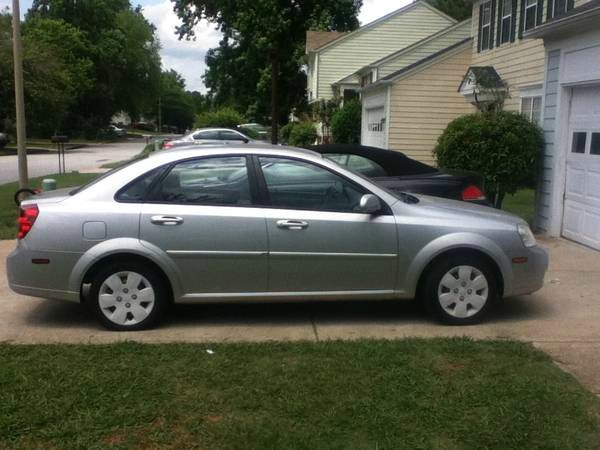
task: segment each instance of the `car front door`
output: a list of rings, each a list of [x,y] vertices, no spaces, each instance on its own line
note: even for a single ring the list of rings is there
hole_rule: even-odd
[[[263,209],[253,207],[253,180],[248,177],[247,157],[241,156],[222,157],[209,157],[182,161],[174,165],[152,189],[142,209],[140,228],[140,237],[143,243],[158,247],[164,251],[178,268],[186,294],[192,297],[202,298],[217,294],[233,295],[267,291],[267,235]]]
[[[355,295],[359,292],[369,295],[391,295],[395,287],[397,275],[397,232],[394,217],[385,207],[381,214],[373,215],[355,212],[362,196],[368,193],[363,187],[324,167],[297,159],[261,156],[256,160],[262,187],[263,200],[268,206],[265,210],[269,243],[269,290],[273,292],[318,292],[333,296]]]

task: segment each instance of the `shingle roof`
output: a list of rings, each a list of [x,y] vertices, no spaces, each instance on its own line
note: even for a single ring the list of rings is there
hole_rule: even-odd
[[[381,79],[381,81],[388,81],[393,79],[401,75],[406,72],[410,71],[417,67],[437,58],[450,51],[467,43],[473,39],[469,37],[441,50],[426,57],[397,71],[392,73]]]

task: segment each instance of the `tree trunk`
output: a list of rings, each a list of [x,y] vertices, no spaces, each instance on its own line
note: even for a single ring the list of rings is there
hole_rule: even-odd
[[[280,110],[279,93],[279,71],[280,69],[279,50],[271,50],[271,74],[272,78],[271,85],[272,83],[271,102],[271,130],[272,136],[271,141],[275,146],[278,142],[279,123],[278,123]]]
[[[495,204],[494,205],[496,209],[500,209],[502,208],[502,204],[505,196],[505,192],[499,191],[501,192],[498,192],[495,200]]]

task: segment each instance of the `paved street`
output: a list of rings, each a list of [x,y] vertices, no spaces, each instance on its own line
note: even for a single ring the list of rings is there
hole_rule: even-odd
[[[128,142],[104,144],[97,145],[75,150],[67,151],[66,156],[66,167],[67,171],[92,171],[104,164],[117,161],[127,160],[141,152],[145,145],[143,141],[136,142]],[[48,154],[28,155],[29,177],[34,177],[57,173],[58,171],[58,155],[54,154]],[[17,156],[0,156],[0,184],[17,181],[18,177],[17,162]]]
[[[475,338],[516,339],[531,342],[551,355],[565,369],[572,372],[595,393],[600,394],[600,301],[600,254],[562,239],[542,242],[551,254],[551,265],[544,288],[534,295],[506,300],[485,324],[469,327],[446,327],[431,322],[413,302],[380,302],[244,305],[178,305],[171,318],[159,329],[135,333],[116,333],[103,330],[79,305],[20,296],[9,291],[4,274],[4,258],[15,245],[14,241],[0,241],[0,341],[20,343],[80,342],[102,343],[126,340],[145,342],[167,342],[180,341],[193,342],[389,338],[448,336],[469,336]]]

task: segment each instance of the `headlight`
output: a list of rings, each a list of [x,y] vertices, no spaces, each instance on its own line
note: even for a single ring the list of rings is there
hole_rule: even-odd
[[[517,225],[517,230],[525,247],[532,247],[536,245],[536,240],[529,226],[525,223],[521,223]]]

